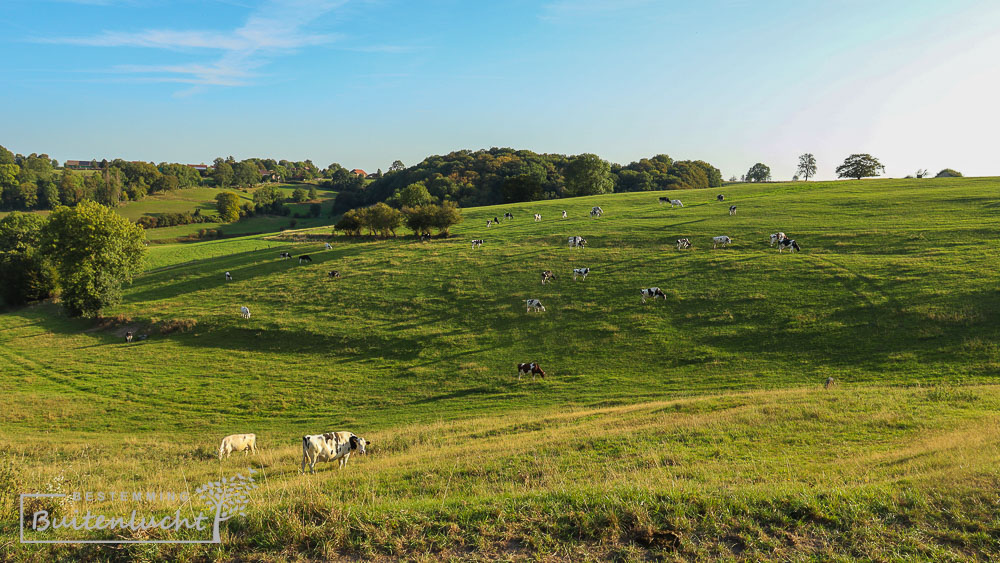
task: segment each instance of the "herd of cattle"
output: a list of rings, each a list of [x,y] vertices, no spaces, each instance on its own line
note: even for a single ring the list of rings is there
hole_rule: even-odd
[[[306,465],[313,474],[316,463],[338,461],[340,468],[344,468],[352,454],[366,455],[366,447],[372,443],[351,432],[329,432],[320,434],[302,436],[302,459],[300,471],[304,474]],[[234,452],[257,453],[256,434],[234,434],[223,438],[218,455],[220,460]],[[777,245],[779,253],[788,250],[792,252],[800,250],[800,246],[781,231],[770,235],[770,247]],[[547,375],[537,362],[517,363],[519,381],[523,375],[531,374],[533,381],[536,374],[543,378]],[[661,298],[666,301],[666,294],[658,287],[640,289],[641,302],[646,303],[647,299]],[[525,299],[526,312],[542,312],[546,310],[538,298]],[[733,243],[730,236],[722,235],[713,237],[713,248],[725,247]],[[570,248],[585,248],[588,242],[582,236],[569,236],[568,241]],[[573,268],[573,279],[585,280],[590,271],[589,267]],[[670,203],[671,207],[685,207],[679,199],[660,197],[659,204]],[[692,248],[692,242],[688,237],[676,240],[678,250]],[[550,269],[541,273],[541,284],[545,285],[556,277]],[[604,212],[601,207],[595,205],[590,212],[590,218],[600,218]],[[297,257],[299,264],[312,263],[312,257],[304,254]],[[241,305],[240,310],[243,319],[250,319],[250,309]],[[472,239],[472,249],[480,248],[484,243],[485,239]],[[330,278],[340,278],[340,271],[333,270],[327,273]],[[293,256],[288,252],[280,252],[279,259],[289,259]],[[497,216],[485,225],[490,227],[501,222]],[[729,215],[736,215],[736,205],[730,205]],[[506,212],[503,219],[513,220],[513,213]],[[226,281],[232,281],[232,275],[228,271],[224,273]],[[542,221],[542,216],[535,212],[534,221]],[[722,202],[726,198],[720,193],[716,200]],[[567,211],[562,210],[562,218],[568,218]],[[127,339],[131,343],[132,333],[128,332]],[[327,242],[326,250],[333,247]],[[832,378],[827,383],[827,387],[831,385]]]

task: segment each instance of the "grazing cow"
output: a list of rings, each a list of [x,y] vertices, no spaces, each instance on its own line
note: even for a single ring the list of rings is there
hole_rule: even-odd
[[[717,248],[720,244],[724,247],[732,243],[732,239],[727,236],[717,236],[713,238],[713,248]]]
[[[504,218],[507,219],[513,219],[513,215],[509,212],[507,212],[504,214]]]
[[[232,281],[232,277],[230,272],[226,271],[228,272],[225,272],[225,280],[228,281]]]
[[[674,207],[684,207],[682,202],[680,200],[676,199],[670,199],[671,206]]]
[[[689,238],[683,238],[677,240],[677,246],[678,250],[682,249],[691,248],[692,244]]]
[[[241,306],[240,310],[241,314],[244,319],[249,319],[250,317],[250,312],[249,308],[245,306]]]
[[[735,215],[736,213],[736,207],[735,205],[731,205],[729,209],[729,214],[731,215]]]
[[[475,239],[471,241],[472,243],[472,248],[474,249],[479,247],[484,243],[484,239]]]
[[[303,457],[300,471],[304,474],[307,463],[311,473],[315,473],[314,467],[317,462],[324,461],[339,461],[339,468],[343,469],[352,453],[359,455],[366,455],[366,446],[372,444],[351,432],[328,432],[323,434],[303,436]]]
[[[567,213],[564,209],[562,212],[562,218],[564,218],[564,219],[568,217]]]
[[[536,213],[535,215],[534,213],[534,219],[536,222],[541,220],[541,215]]]
[[[535,375],[538,374],[543,378],[547,375],[538,364],[534,362],[528,363],[518,363],[518,372],[519,376],[518,379],[520,382],[522,375],[530,373],[533,381]]]
[[[833,377],[831,376],[827,378],[825,383],[824,386],[825,389],[829,389],[830,387],[835,385],[835,381]]]
[[[575,282],[578,276],[582,276],[582,279],[585,280],[590,271],[589,267],[584,268],[573,268],[573,278]]]
[[[341,276],[340,272],[336,270],[333,270],[328,272],[328,277],[333,278],[341,278]]]
[[[486,224],[487,228],[491,227],[492,225],[492,221],[488,219]]]
[[[786,238],[779,241],[778,246],[778,250],[780,254],[784,250],[788,250],[791,252],[800,251],[801,249],[795,240]]]
[[[718,196],[717,194],[717,199],[719,202],[723,202],[724,200],[724,196],[723,194],[719,194]]]
[[[424,233],[420,235],[420,241],[423,242],[427,242],[431,237],[430,233]]]
[[[649,298],[656,299],[654,298],[660,297],[666,300],[666,295],[662,292],[660,288],[656,287],[644,289],[640,289],[641,297],[641,302],[646,304],[646,299]]]
[[[330,250],[333,248],[331,244],[328,242],[325,243],[325,248],[326,250]]]
[[[499,224],[500,223],[500,219],[495,216],[493,219],[493,223],[495,224]]]
[[[660,205],[671,202],[670,201],[670,198],[666,197],[660,197],[659,196],[658,201]]]
[[[779,242],[787,238],[784,232],[779,232],[770,235],[770,246],[773,247],[776,242]]]
[[[310,263],[314,260],[308,255],[300,255],[298,258],[299,265],[305,262],[309,262]]]
[[[552,271],[548,270],[542,272],[541,277],[541,282],[543,286],[545,284],[552,279],[554,279],[554,275]]]
[[[291,258],[291,254],[288,252],[282,252],[279,254],[279,258],[282,259],[289,259]]]
[[[568,238],[569,246],[571,248],[579,247],[584,249],[587,241],[582,237],[576,236],[572,236]]]
[[[131,343],[133,339],[133,333],[132,331],[128,331],[127,333],[126,331],[125,338],[127,343]]]
[[[603,214],[603,210],[600,206],[597,206],[593,207],[590,213],[591,218],[592,217],[599,217]]]
[[[242,451],[246,455],[251,452],[257,454],[256,442],[256,438],[255,434],[235,434],[224,437],[221,443],[218,456],[219,455],[220,462],[224,456],[228,458],[232,452],[237,452]]]
[[[531,312],[532,310],[536,311],[545,311],[545,308],[538,299],[526,299],[527,312]]]

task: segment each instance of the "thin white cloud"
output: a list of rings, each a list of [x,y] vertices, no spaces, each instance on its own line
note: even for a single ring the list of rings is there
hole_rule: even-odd
[[[42,39],[38,41],[48,43],[115,48],[146,48],[173,51],[204,51],[219,52],[214,60],[194,63],[159,65],[123,65],[112,68],[111,73],[134,73],[138,82],[172,82],[208,86],[242,86],[252,84],[257,69],[265,65],[273,58],[302,48],[330,43],[340,39],[339,35],[306,33],[303,29],[317,19],[344,4],[348,0],[268,0],[252,11],[242,26],[232,31],[153,29],[136,32],[105,31],[95,36]]]

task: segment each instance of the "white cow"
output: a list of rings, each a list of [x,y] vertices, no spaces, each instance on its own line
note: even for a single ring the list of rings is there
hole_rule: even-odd
[[[690,248],[692,245],[691,240],[687,238],[677,239],[677,246],[678,250],[683,249]]]
[[[531,312],[532,310],[536,311],[545,311],[545,308],[538,299],[526,299],[527,312]]]
[[[562,218],[564,218],[564,219],[568,217],[567,213],[564,209],[562,212]]]
[[[602,208],[598,206],[594,206],[591,211],[590,215],[592,218],[595,217],[599,217],[603,214],[603,210]]]
[[[652,288],[642,289],[640,290],[641,296],[641,302],[646,304],[646,299],[650,298],[654,299],[658,297],[662,297],[666,301],[666,296],[659,287],[653,287]]]
[[[536,213],[535,215],[534,213],[534,220],[536,221],[540,221],[542,217],[541,216],[541,215]]]
[[[776,242],[780,242],[786,239],[786,235],[782,232],[778,232],[770,235],[770,246],[773,247]]]
[[[314,466],[321,461],[339,461],[339,468],[343,470],[352,452],[361,455],[366,454],[366,446],[369,442],[351,432],[331,432],[315,435],[309,435],[303,436],[303,456],[300,471],[304,474],[307,463],[311,473],[315,473]]]
[[[256,435],[252,434],[235,434],[227,436],[222,440],[219,451],[219,459],[221,460],[224,456],[228,458],[232,452],[236,452],[243,451],[245,455],[250,452],[257,454],[256,441]]]
[[[713,238],[714,243],[712,248],[717,248],[720,244],[724,247],[732,243],[732,239],[727,236],[717,236]]]
[[[233,277],[232,279],[231,273],[227,271],[226,273],[225,271],[225,280],[228,281],[232,281]]]
[[[574,282],[577,278],[577,276],[581,276],[584,281],[590,270],[589,266],[585,268],[573,268],[573,276]]]
[[[684,207],[682,202],[678,199],[671,199],[670,202],[672,207]]]
[[[241,314],[244,319],[249,319],[250,317],[250,312],[249,308],[245,306],[241,306],[240,310]]]
[[[578,247],[584,249],[587,241],[582,237],[576,236],[572,236],[568,237],[569,247],[572,248]]]

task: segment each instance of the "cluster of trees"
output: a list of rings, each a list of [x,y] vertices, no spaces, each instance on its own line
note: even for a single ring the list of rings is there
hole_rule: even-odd
[[[885,172],[885,167],[874,157],[869,154],[852,154],[845,159],[844,163],[837,167],[836,172],[839,178],[850,178],[859,179],[867,177],[876,177]],[[809,152],[800,156],[798,166],[793,181],[797,181],[801,178],[807,181],[811,177],[815,176],[817,170],[816,157]],[[771,181],[770,167],[762,163],[755,163],[740,180],[747,182],[762,182]],[[918,171],[918,177],[925,175],[927,171]]]
[[[165,213],[156,216],[146,215],[142,216],[134,222],[144,229],[150,229],[164,227],[170,227],[180,225],[217,222],[219,217],[208,215],[203,215],[200,209],[197,209],[193,212]]]
[[[215,186],[220,188],[237,187],[249,188],[268,180],[281,181],[285,180],[302,181],[328,176],[309,160],[301,161],[276,160],[269,158],[251,158],[236,162],[235,157],[230,156],[224,159],[219,157],[214,160],[209,174]],[[268,178],[264,177],[261,173],[268,173]]]
[[[403,207],[402,210],[396,209],[383,202],[367,207],[351,209],[345,212],[336,226],[336,230],[341,231],[351,236],[360,236],[364,230],[370,235],[389,236],[396,236],[396,231],[404,224],[417,236],[437,230],[439,235],[448,236],[450,227],[462,221],[462,217],[458,207],[454,202],[447,201],[439,205],[427,203],[413,207]]]
[[[71,316],[96,316],[102,309],[120,301],[122,285],[131,281],[140,268],[146,249],[142,228],[96,202],[84,201],[74,207],[58,206],[47,218],[37,214],[12,213],[0,220],[0,292],[6,305],[15,305],[46,298],[58,292],[64,307]]]
[[[379,171],[374,181],[366,182],[336,165],[331,164],[329,186],[338,192],[332,212],[337,213],[383,201],[396,209],[407,204],[402,199],[404,191],[415,185],[425,189],[433,203],[452,201],[464,207],[608,193],[670,189],[719,187],[722,182],[721,171],[704,161],[675,161],[667,155],[659,155],[634,162],[624,166],[610,163],[593,154],[570,156],[504,148],[476,151],[464,150],[442,155],[430,156],[415,166],[407,168],[397,160],[383,176]]]
[[[95,201],[106,206],[115,206],[125,201],[138,200],[151,193],[164,192],[199,185],[203,179],[197,170],[182,164],[164,162],[157,165],[144,162],[131,162],[120,159],[95,161],[91,164],[97,169],[92,172],[81,173],[69,169],[57,170],[58,162],[45,154],[16,155],[0,145],[0,208],[7,210],[53,209],[60,205],[72,206],[82,201]]]

